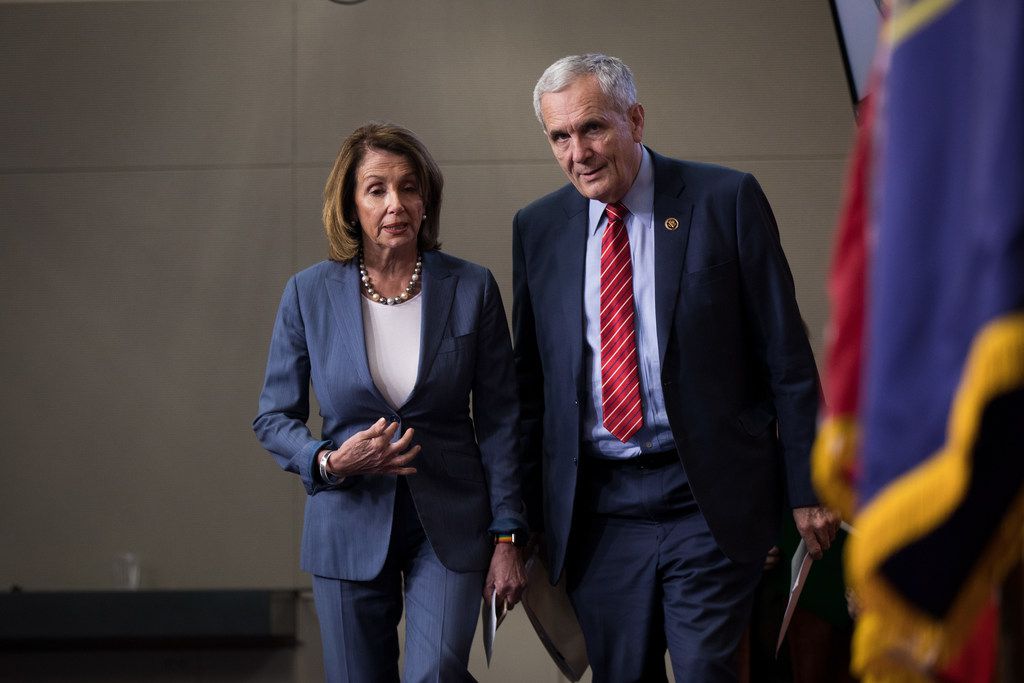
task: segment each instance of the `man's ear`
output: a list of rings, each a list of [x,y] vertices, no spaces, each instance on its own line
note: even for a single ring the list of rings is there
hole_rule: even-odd
[[[643,136],[645,111],[642,104],[636,103],[629,108],[628,114],[632,135],[634,142],[641,143]]]

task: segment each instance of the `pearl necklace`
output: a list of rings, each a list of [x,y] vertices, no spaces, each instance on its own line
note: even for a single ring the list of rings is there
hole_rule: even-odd
[[[360,251],[358,262],[360,275],[362,284],[367,294],[368,298],[383,305],[393,305],[405,302],[411,297],[416,289],[420,285],[419,281],[422,268],[422,255],[418,254],[414,270],[409,283],[404,290],[396,297],[385,297],[375,290],[373,286],[372,281],[365,267],[362,251]]]

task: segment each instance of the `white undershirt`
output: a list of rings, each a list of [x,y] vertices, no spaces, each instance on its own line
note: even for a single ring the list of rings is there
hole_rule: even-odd
[[[406,302],[395,305],[382,305],[361,296],[364,331],[364,340],[370,372],[375,385],[392,408],[399,409],[408,398],[415,384],[419,362],[422,298],[418,293]]]

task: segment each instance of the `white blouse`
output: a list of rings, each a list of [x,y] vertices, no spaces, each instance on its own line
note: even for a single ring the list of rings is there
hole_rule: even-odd
[[[364,332],[364,340],[370,372],[375,385],[392,408],[398,409],[405,403],[414,387],[418,371],[421,327],[422,297],[418,293],[407,301],[396,305],[382,305],[361,296]]]

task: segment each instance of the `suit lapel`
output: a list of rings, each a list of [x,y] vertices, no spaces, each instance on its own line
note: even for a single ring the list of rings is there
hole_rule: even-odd
[[[663,368],[667,345],[676,308],[693,212],[693,205],[684,195],[685,182],[678,168],[673,168],[669,160],[653,152],[655,181],[653,215],[655,238],[655,281],[656,321],[658,337],[659,357]],[[676,229],[669,229],[673,225],[677,225]]]
[[[565,340],[570,367],[578,394],[583,386],[583,331],[585,327],[583,304],[586,252],[588,233],[588,200],[574,191],[565,205],[566,221],[564,229],[552,230],[552,251],[556,256],[556,286],[552,294],[562,303],[563,320],[570,324],[564,328],[577,331],[567,336]]]
[[[423,272],[421,334],[419,366],[415,385],[406,403],[407,404],[418,394],[424,384],[433,364],[448,322],[458,279],[442,261],[441,253],[432,251],[423,254]]]
[[[344,355],[351,363],[350,370],[354,370],[360,383],[386,406],[387,402],[378,390],[370,374],[366,352],[359,277],[357,268],[354,262],[343,264],[335,263],[325,281],[333,312],[340,331],[338,342],[342,349]]]

